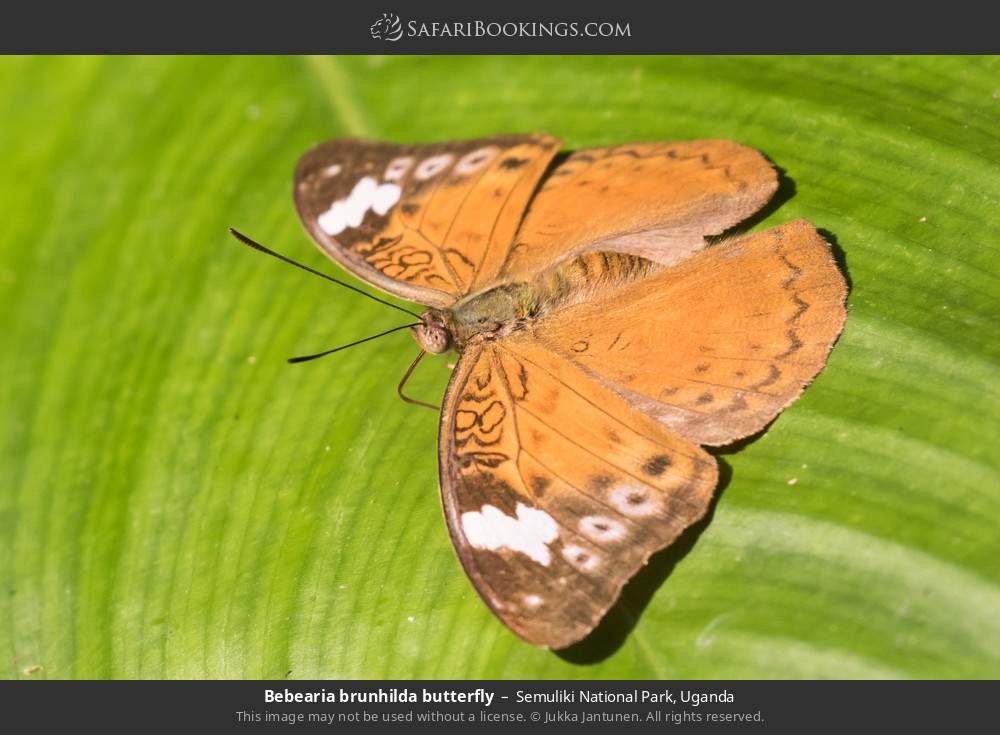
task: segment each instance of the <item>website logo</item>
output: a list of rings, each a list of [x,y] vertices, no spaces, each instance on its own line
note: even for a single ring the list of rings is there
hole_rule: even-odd
[[[383,13],[380,19],[370,26],[370,33],[372,38],[376,40],[395,41],[399,40],[403,34],[403,30],[401,21],[398,15],[390,13]]]

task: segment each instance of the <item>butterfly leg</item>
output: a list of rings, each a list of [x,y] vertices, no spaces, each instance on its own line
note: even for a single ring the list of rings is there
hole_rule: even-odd
[[[425,355],[426,351],[422,349],[406,371],[397,388],[397,392],[401,399],[406,402],[412,404],[429,408],[435,411],[439,411],[439,407],[425,402],[410,398],[403,393],[404,387],[419,363]]]

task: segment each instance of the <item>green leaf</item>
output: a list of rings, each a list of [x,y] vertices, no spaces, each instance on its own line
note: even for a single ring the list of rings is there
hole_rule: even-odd
[[[0,333],[2,337],[0,500],[0,672],[6,677],[649,677],[996,677],[1000,671],[1000,431],[1000,298],[997,214],[1000,203],[1000,58],[404,57],[387,58],[7,58],[0,60]],[[290,196],[291,169],[311,143],[345,134],[421,142],[533,129],[560,135],[570,148],[642,140],[729,138],[763,150],[794,183],[756,229],[807,216],[842,249],[852,286],[846,330],[817,382],[757,440],[721,455],[726,471],[712,516],[642,572],[595,638],[564,655],[528,647],[497,622],[478,599],[453,555],[437,499],[436,416],[398,401],[394,386],[417,349],[404,332],[310,364],[287,366],[284,358],[335,346],[402,323],[399,314],[238,246],[225,232],[230,225],[312,266],[340,272],[311,245],[297,223]],[[412,393],[436,402],[448,377],[444,358],[422,364]]]

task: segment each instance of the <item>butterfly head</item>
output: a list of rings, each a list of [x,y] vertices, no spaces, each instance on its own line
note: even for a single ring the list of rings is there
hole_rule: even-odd
[[[436,309],[428,309],[420,315],[421,322],[418,326],[411,327],[414,337],[423,350],[433,354],[442,354],[452,346],[452,340],[447,312]]]

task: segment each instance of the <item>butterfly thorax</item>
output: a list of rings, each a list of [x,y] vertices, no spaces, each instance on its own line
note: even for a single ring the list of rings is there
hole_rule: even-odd
[[[424,349],[433,353],[443,352],[452,347],[461,352],[471,340],[499,338],[518,330],[548,313],[586,298],[597,290],[608,290],[641,279],[661,267],[640,256],[611,252],[587,252],[544,270],[528,280],[503,283],[463,298],[449,309],[430,309],[421,316],[422,324],[414,329],[415,338]]]

